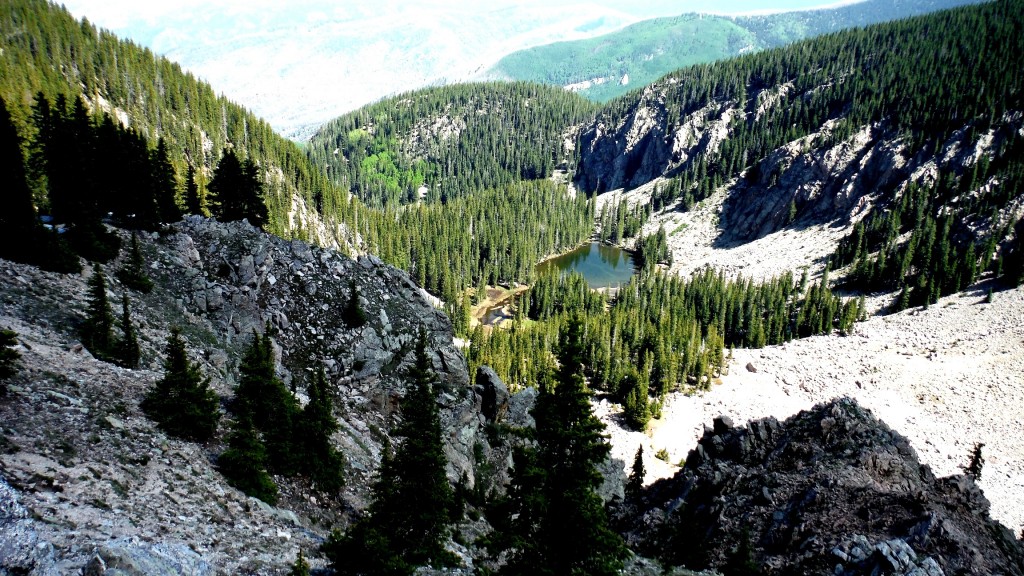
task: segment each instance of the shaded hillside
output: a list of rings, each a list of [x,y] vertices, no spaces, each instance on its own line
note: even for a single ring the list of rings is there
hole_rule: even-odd
[[[972,0],[870,0],[839,8],[797,11],[770,15],[729,17],[695,13],[643,21],[616,32],[591,39],[550,44],[516,52],[502,58],[489,73],[497,76],[563,86],[595,101],[605,102],[651,82],[680,67],[733,57],[746,53],[780,46],[799,40],[843,29],[903,18],[942,9],[976,2]]]
[[[83,21],[76,21],[67,11],[43,0],[16,0],[3,3],[0,14],[3,55],[0,59],[0,95],[8,104],[17,124],[23,129],[28,125],[29,109],[40,92],[52,102],[62,93],[71,103],[81,95],[95,114],[106,113],[122,124],[130,125],[155,144],[157,138],[164,138],[182,190],[188,165],[195,168],[203,187],[225,146],[232,146],[241,157],[250,157],[260,165],[271,212],[271,230],[282,235],[308,235],[318,224],[317,212],[341,223],[352,217],[353,206],[311,166],[297,145],[277,135],[269,125],[242,107],[216,94],[210,85],[183,71],[178,65]],[[347,241],[334,230],[320,241],[330,243]]]
[[[663,178],[651,195],[652,208],[687,210],[720,189],[728,194],[718,220],[720,247],[733,246],[763,237],[784,228],[834,223],[843,226],[876,212],[882,217],[902,203],[920,211],[896,226],[900,233],[930,226],[942,230],[941,214],[952,211],[942,259],[951,265],[942,275],[969,277],[971,267],[984,271],[1008,246],[1009,231],[1020,217],[1019,178],[1024,87],[1018,73],[1024,64],[1024,41],[1019,33],[1024,17],[1020,1],[1002,1],[826,36],[787,47],[714,64],[685,68],[636,93],[613,101],[582,134],[577,184],[588,192],[635,187]],[[834,261],[843,265],[876,250],[885,243],[874,239],[857,249],[855,239]],[[929,202],[912,201],[914,188],[922,189]],[[907,280],[897,278],[889,286],[897,288]],[[927,268],[926,262],[902,271]],[[895,242],[899,234],[881,236]]]
[[[432,88],[393,97],[345,115],[325,125],[309,142],[308,153],[313,162],[324,167],[333,183],[352,192],[372,207],[414,202],[423,194],[429,200],[447,201],[477,190],[500,186],[518,181],[547,178],[565,159],[567,145],[563,135],[568,128],[592,117],[594,106],[582,98],[553,87],[524,83],[488,83]]]
[[[625,525],[632,545],[667,562],[696,569],[712,567],[727,574],[980,574],[1024,575],[1024,551],[1013,533],[988,517],[989,504],[970,474],[936,478],[928,467],[920,464],[909,442],[850,399],[838,399],[800,413],[781,423],[772,417],[735,428],[728,418],[718,417],[686,458],[685,467],[673,478],[655,483],[626,506]]]

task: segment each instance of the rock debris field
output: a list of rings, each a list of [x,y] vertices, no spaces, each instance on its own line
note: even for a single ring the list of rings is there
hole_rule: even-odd
[[[626,431],[616,424],[611,404],[600,402],[596,411],[607,421],[614,446],[613,456],[631,465],[638,446],[643,444],[648,481],[672,475],[714,417],[724,413],[738,425],[770,415],[782,420],[817,403],[844,396],[852,397],[909,440],[923,462],[940,476],[962,473],[975,443],[982,442],[985,461],[980,484],[991,504],[991,516],[1018,534],[1024,525],[1024,289],[995,292],[992,303],[986,303],[982,290],[951,296],[926,309],[913,309],[887,316],[875,316],[857,325],[852,336],[820,336],[756,350],[736,350],[721,383],[700,396],[673,395],[667,400],[662,419],[654,422],[648,434]],[[653,457],[656,451],[666,449],[671,465]]]

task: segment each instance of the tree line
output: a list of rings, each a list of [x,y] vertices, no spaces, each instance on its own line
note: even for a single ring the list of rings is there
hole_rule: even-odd
[[[10,208],[1,217],[0,256],[61,272],[73,272],[80,269],[76,254],[94,262],[106,262],[116,257],[121,249],[119,236],[105,228],[107,223],[135,230],[159,230],[163,224],[178,221],[184,212],[211,213],[223,221],[247,219],[258,228],[268,224],[269,214],[264,198],[264,185],[259,168],[250,157],[240,161],[231,149],[225,149],[213,172],[208,192],[200,196],[191,170],[184,198],[177,187],[175,171],[162,138],[153,147],[145,136],[130,127],[121,126],[108,115],[90,115],[81,97],[70,104],[61,93],[53,104],[40,92],[33,104],[27,139],[20,134],[0,97],[0,136],[5,170],[2,176],[4,201]],[[49,229],[43,226],[40,216],[47,216]]]

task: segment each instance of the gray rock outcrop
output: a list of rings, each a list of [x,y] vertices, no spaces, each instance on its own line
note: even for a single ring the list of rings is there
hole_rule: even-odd
[[[752,553],[749,559],[769,573],[859,575],[1024,574],[1024,550],[1013,534],[988,516],[989,504],[970,476],[935,477],[927,466],[921,465],[908,442],[850,399],[840,399],[814,407],[781,423],[771,417],[736,428],[727,419],[717,418],[687,457],[685,466],[675,477],[655,483],[622,514],[629,541],[639,552],[661,556],[666,562],[695,569],[721,568],[735,559],[736,544],[747,538]]]

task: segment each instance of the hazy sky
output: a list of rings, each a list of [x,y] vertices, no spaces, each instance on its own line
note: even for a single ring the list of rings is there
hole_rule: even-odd
[[[74,15],[164,55],[211,84],[215,90],[248,107],[285,134],[300,134],[314,125],[388,95],[435,84],[486,78],[490,67],[509,52],[557,41],[579,39],[613,31],[643,19],[693,12],[739,13],[755,11],[800,9],[824,5],[829,0],[492,0],[484,4],[476,0],[287,0],[61,0],[66,8]]]
[[[741,13],[759,11],[793,10],[837,3],[836,0],[684,0],[491,0],[482,6],[478,0],[378,0],[372,4],[374,9],[383,12],[399,12],[404,7],[427,7],[460,8],[468,12],[493,11],[519,6],[602,6],[641,18],[674,15],[690,12]],[[98,25],[117,31],[128,32],[134,26],[159,27],[161,20],[168,18],[177,20],[199,10],[214,8],[226,13],[253,14],[278,11],[282,4],[277,0],[153,0],[65,0],[61,3],[77,17],[86,17]],[[288,3],[289,7],[300,5],[305,9],[317,5],[328,11],[352,9],[361,13],[366,6],[363,0],[301,0]]]

